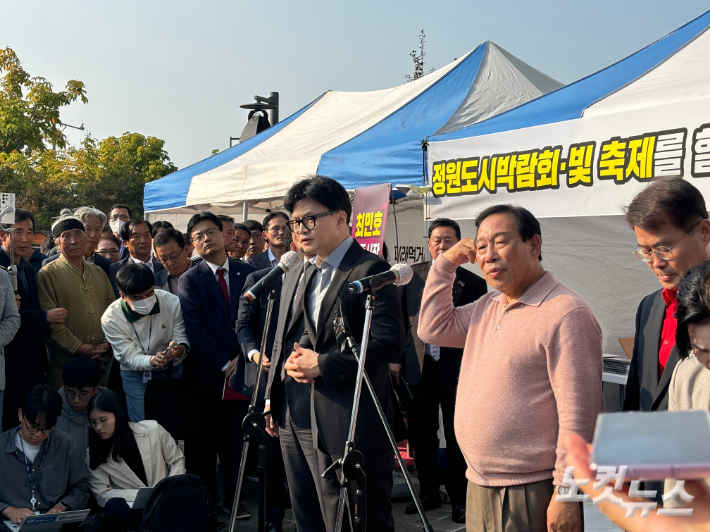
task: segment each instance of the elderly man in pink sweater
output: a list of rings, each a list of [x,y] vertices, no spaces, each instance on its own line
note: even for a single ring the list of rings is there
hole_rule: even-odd
[[[538,220],[526,209],[511,205],[496,205],[485,210],[476,218],[477,239],[464,238],[433,263],[424,291],[418,332],[423,341],[431,344],[464,349],[455,408],[455,433],[467,463],[467,531],[506,532],[547,531],[579,531],[584,527],[581,504],[554,501],[554,491],[564,492],[565,450],[562,439],[572,431],[591,441],[597,414],[603,411],[601,329],[583,298],[564,286],[541,265],[541,232]],[[453,308],[451,290],[457,266],[476,261],[493,290],[470,305]]]

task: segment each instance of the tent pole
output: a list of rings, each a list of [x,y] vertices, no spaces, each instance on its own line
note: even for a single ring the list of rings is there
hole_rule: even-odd
[[[242,205],[243,207],[243,222],[246,222],[248,219],[248,202],[244,200]]]

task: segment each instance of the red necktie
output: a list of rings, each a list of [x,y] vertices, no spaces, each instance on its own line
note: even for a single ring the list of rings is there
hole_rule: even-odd
[[[228,289],[224,276],[227,270],[223,268],[217,268],[217,274],[219,278],[218,280],[218,284],[228,307],[230,306],[230,301]]]

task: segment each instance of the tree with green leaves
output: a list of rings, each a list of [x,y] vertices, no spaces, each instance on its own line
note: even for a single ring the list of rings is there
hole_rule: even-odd
[[[88,103],[84,84],[77,80],[69,80],[64,91],[55,92],[47,80],[40,77],[32,77],[25,71],[13,50],[8,48],[0,51],[0,170],[0,192],[16,193],[16,205],[35,213],[38,229],[47,229],[62,208],[92,205],[107,212],[112,204],[121,203],[128,204],[136,215],[142,215],[144,185],[176,170],[164,148],[164,141],[155,137],[128,132],[119,137],[111,137],[98,141],[88,134],[78,147],[67,146],[62,126],[59,109],[76,101]]]

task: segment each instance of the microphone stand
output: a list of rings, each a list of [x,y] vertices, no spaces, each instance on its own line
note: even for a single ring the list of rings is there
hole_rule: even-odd
[[[265,512],[266,508],[266,455],[265,438],[267,437],[264,414],[255,411],[262,371],[263,363],[275,298],[275,290],[270,288],[269,292],[265,324],[263,328],[257,375],[247,415],[243,419],[242,425],[244,430],[244,442],[239,469],[236,492],[233,504],[229,532],[234,532],[236,524],[238,507],[241,497],[243,483],[249,446],[251,441],[261,436],[262,441],[258,443],[258,466],[259,488],[258,517],[257,528],[258,532],[265,532],[266,528]]]
[[[414,487],[384,412],[370,380],[364,368],[375,301],[375,290],[367,296],[362,346],[359,355],[356,341],[351,337],[346,317],[337,311],[334,323],[336,336],[341,344],[341,350],[349,349],[358,361],[358,369],[353,406],[344,456],[329,466],[322,474],[323,479],[330,472],[342,467],[338,507],[336,517],[336,532],[341,532],[343,525],[345,502],[349,483],[354,480],[357,484],[355,497],[354,520],[353,527],[355,532],[365,532],[367,511],[366,506],[366,476],[364,472],[364,456],[354,448],[354,441],[356,425],[363,380],[367,386],[391,445],[394,451],[406,482],[415,504],[425,531],[432,532],[433,530],[424,511],[419,497]]]

